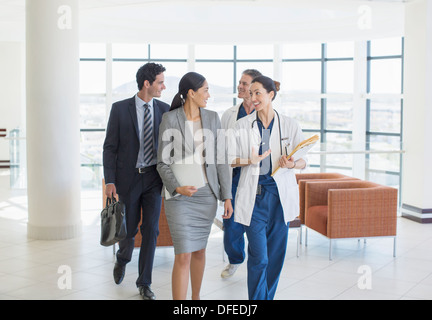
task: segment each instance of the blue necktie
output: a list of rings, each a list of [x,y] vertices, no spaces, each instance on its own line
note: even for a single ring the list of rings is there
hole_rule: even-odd
[[[150,164],[153,158],[153,126],[152,119],[149,107],[149,105],[145,103],[144,108],[145,108],[144,113],[144,119],[142,131],[143,156],[143,159],[146,164]]]

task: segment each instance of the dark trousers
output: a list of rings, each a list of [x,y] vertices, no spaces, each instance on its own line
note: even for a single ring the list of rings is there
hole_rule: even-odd
[[[245,238],[244,240],[245,229],[243,225],[234,221],[235,209],[235,197],[237,189],[237,185],[233,184],[232,189],[232,198],[233,196],[232,204],[234,211],[230,219],[223,219],[224,231],[224,235],[223,240],[224,244],[224,248],[229,260],[230,264],[240,264],[244,262],[245,256]]]
[[[264,191],[261,195],[257,195],[250,225],[245,228],[248,239],[248,291],[250,300],[273,300],[275,295],[281,271],[283,267],[287,245],[289,224],[285,224],[282,207],[279,197],[270,192]]]
[[[135,237],[138,231],[138,224],[142,218],[142,224],[140,230],[142,236],[142,240],[139,255],[138,278],[136,282],[137,287],[145,285],[150,285],[152,282],[152,272],[157,239],[159,232],[159,220],[161,208],[161,194],[162,182],[155,168],[154,170],[142,174],[136,173],[128,194],[124,195],[119,195],[119,199],[125,204],[126,214],[127,236],[124,240],[119,242],[119,249],[116,254],[117,262],[121,265],[125,265],[131,261],[132,255],[134,248]]]

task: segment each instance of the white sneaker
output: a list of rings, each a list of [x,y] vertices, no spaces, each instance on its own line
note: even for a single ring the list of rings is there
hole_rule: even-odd
[[[221,275],[222,278],[228,278],[232,277],[240,265],[241,264],[228,264],[222,272]]]

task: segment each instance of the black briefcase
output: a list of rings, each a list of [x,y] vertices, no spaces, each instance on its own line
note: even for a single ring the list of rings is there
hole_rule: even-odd
[[[103,246],[110,246],[122,240],[126,237],[127,231],[126,229],[125,212],[124,206],[122,202],[118,201],[114,198],[107,198],[106,207],[102,210],[101,215],[101,235],[100,244]]]

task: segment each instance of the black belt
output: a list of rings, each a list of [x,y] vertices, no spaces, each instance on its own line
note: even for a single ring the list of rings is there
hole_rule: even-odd
[[[151,166],[139,168],[136,168],[136,172],[140,173],[138,174],[143,174],[151,171],[156,170],[156,165],[153,165]]]

